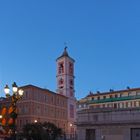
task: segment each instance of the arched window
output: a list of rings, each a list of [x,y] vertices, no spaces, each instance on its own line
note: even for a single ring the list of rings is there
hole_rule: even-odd
[[[62,85],[64,82],[65,81],[61,78],[59,81],[59,85]]]
[[[69,66],[69,70],[70,74],[73,74],[73,65],[70,61]]]
[[[64,63],[62,61],[60,64],[59,62],[58,71],[59,74],[64,73]]]

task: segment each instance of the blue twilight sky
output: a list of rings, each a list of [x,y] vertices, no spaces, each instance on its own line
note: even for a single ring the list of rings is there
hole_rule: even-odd
[[[0,91],[2,96],[5,83],[11,85],[15,80],[19,86],[27,84],[31,84],[55,91],[56,89],[56,58],[62,54],[64,46],[64,42],[67,42],[69,55],[76,60],[75,67],[75,77],[76,75],[75,84],[76,96],[78,99],[87,95],[89,91],[97,92],[97,90],[102,91],[107,91],[111,88],[115,90],[124,89],[128,86],[133,87],[140,87],[140,0],[0,0]]]

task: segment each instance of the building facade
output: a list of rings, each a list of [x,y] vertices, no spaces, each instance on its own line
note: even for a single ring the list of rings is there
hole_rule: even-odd
[[[28,86],[23,86],[22,88],[24,91],[24,95],[22,99],[22,100],[19,101],[17,107],[18,105],[18,117],[17,122],[18,130],[21,130],[25,124],[29,123],[40,122],[49,122],[53,123],[57,126],[63,129],[63,131],[67,132],[67,97],[63,96],[64,95],[59,95],[53,92],[46,89],[41,88],[31,85],[26,85]]]
[[[18,111],[17,126],[17,131],[21,131],[24,125],[28,123],[41,122],[49,122],[53,123],[60,128],[65,132],[68,139],[72,139],[75,135],[76,127],[75,129],[76,109],[76,101],[74,92],[74,60],[69,56],[67,51],[65,47],[64,51],[60,57],[56,59],[57,67],[57,72],[56,76],[57,80],[57,91],[55,92],[42,88],[32,85],[27,85],[20,87],[24,90],[24,94],[22,98],[17,104]],[[7,99],[2,98],[0,102],[2,109],[4,106],[9,107],[10,105],[10,99],[8,102]]]
[[[140,88],[136,88],[130,89],[129,86],[126,90],[122,90],[116,91],[110,90],[109,92],[101,93],[100,92],[94,93],[90,92],[88,96],[82,99],[77,102],[77,122],[78,140],[139,140],[140,138]]]

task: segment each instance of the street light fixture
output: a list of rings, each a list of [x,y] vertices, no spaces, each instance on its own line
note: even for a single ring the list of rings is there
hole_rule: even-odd
[[[11,118],[13,123],[12,124],[11,131],[10,129],[8,130],[12,132],[13,139],[15,140],[16,138],[15,133],[16,135],[16,124],[17,114],[18,116],[17,111],[17,101],[21,99],[23,95],[23,92],[25,92],[21,89],[19,89],[15,82],[12,84],[12,95],[10,95],[10,89],[7,84],[6,87],[5,85],[4,91],[6,95],[6,98],[11,98],[11,107],[9,107],[13,109],[12,110],[10,113],[10,118]]]
[[[39,121],[35,120],[34,119],[34,123],[37,123]]]

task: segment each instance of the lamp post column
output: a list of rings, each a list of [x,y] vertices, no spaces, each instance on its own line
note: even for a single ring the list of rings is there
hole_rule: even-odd
[[[11,130],[9,128],[9,132],[10,130],[12,134],[12,136],[11,134],[12,140],[16,140],[16,124],[17,114],[18,116],[17,111],[17,101],[21,99],[23,95],[23,90],[22,89],[18,89],[18,87],[15,82],[12,84],[12,90],[13,92],[11,96],[10,94],[10,90],[7,84],[4,89],[4,90],[7,98],[11,98],[11,106],[9,107],[13,110],[10,112],[10,119],[12,119],[12,125],[10,126],[11,128]]]

